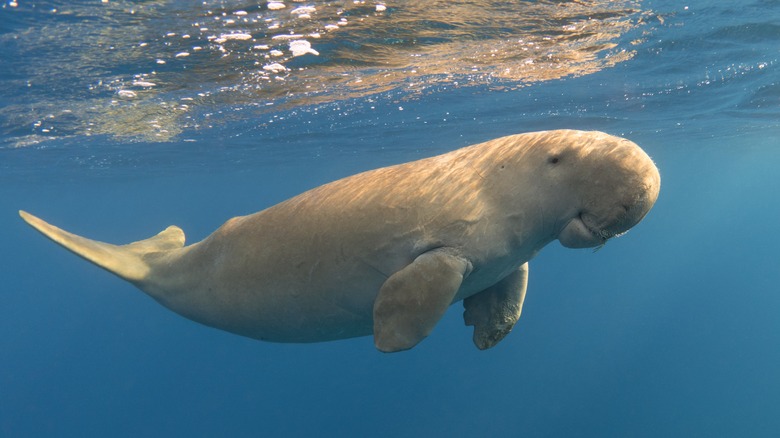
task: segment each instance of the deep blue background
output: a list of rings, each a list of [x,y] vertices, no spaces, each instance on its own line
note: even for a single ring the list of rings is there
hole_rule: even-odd
[[[198,133],[198,142],[122,144],[99,138],[73,138],[24,149],[0,149],[0,274],[0,436],[483,436],[776,436],[780,431],[780,270],[778,264],[780,209],[780,1],[760,1],[728,7],[715,2],[658,2],[646,4],[667,18],[639,45],[635,59],[592,75],[542,83],[508,93],[473,89],[446,91],[402,104],[351,102],[323,106],[318,112],[290,111],[282,114],[287,122],[258,127],[255,121],[234,122]],[[662,192],[654,209],[641,224],[597,253],[567,250],[554,243],[532,262],[529,291],[521,321],[509,337],[491,351],[476,351],[455,304],[430,337],[412,351],[388,355],[375,352],[370,338],[309,345],[266,344],[206,328],[171,313],[130,286],[52,244],[27,227],[15,213],[21,207],[74,232],[118,244],[148,237],[173,222],[184,229],[190,242],[200,240],[231,216],[253,212],[330,180],[370,168],[410,160],[511,133],[551,128],[597,129],[628,137],[646,149],[662,171]]]

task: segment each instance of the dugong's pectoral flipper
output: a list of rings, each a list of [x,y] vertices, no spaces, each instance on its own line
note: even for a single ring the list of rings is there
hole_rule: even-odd
[[[526,262],[517,270],[494,285],[464,300],[464,320],[467,325],[474,326],[473,342],[481,351],[493,347],[507,335],[520,317],[527,287],[528,275],[528,263]]]
[[[373,307],[374,329],[374,338],[376,347],[383,352],[394,352],[412,348],[429,334],[451,304],[464,278],[470,272],[472,267],[469,261],[446,248],[441,248],[421,254],[410,264],[389,277],[382,286]]]
[[[92,240],[67,232],[44,221],[24,211],[19,211],[20,216],[30,225],[52,240],[78,255],[111,272],[120,277],[132,282],[139,282],[147,278],[150,268],[144,257],[151,254],[183,247],[185,240],[183,230],[173,225],[151,238],[125,245],[114,245]]]

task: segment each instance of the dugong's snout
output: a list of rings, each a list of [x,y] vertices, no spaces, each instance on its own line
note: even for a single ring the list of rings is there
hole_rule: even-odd
[[[608,211],[595,212],[586,210],[580,211],[578,215],[568,222],[559,235],[558,240],[564,247],[573,248],[584,248],[597,247],[605,244],[609,239],[623,235],[642,220],[654,205],[658,193],[657,190],[631,203],[622,203],[616,204]]]

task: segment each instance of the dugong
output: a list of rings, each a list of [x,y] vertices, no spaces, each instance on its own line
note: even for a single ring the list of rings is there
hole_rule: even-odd
[[[598,247],[637,224],[649,211],[659,195],[660,175],[651,158],[632,141],[599,132],[558,130],[507,136],[424,159],[360,173],[320,186],[259,212],[231,219],[202,241],[185,247],[184,231],[173,225],[151,238],[120,246],[95,241],[66,232],[22,210],[19,215],[31,226],[69,250],[128,281],[176,313],[203,324],[259,340],[300,343],[326,341],[373,334],[376,348],[387,353],[409,349],[427,337],[451,304],[463,300],[465,323],[474,327],[473,341],[480,350],[492,347],[508,334],[521,315],[528,279],[528,262],[553,239],[570,248]]]

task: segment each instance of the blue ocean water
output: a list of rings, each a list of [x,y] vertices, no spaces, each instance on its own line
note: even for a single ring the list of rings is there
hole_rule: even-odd
[[[648,436],[775,436],[780,430],[780,306],[778,261],[780,206],[780,1],[488,2],[460,11],[439,1],[420,7],[404,2],[330,3],[288,3],[278,12],[265,3],[72,2],[4,2],[0,11],[0,267],[0,436]],[[663,176],[660,200],[642,223],[598,252],[564,249],[554,242],[531,262],[529,289],[522,318],[512,333],[491,351],[477,351],[456,303],[428,338],[409,352],[377,353],[370,338],[304,345],[262,343],[205,327],[169,312],[131,286],[43,239],[20,220],[16,211],[23,208],[71,231],[104,241],[123,243],[148,237],[171,223],[183,227],[191,243],[203,238],[230,217],[254,212],[328,181],[368,169],[429,156],[507,134],[557,128],[597,129],[634,140],[654,158]],[[286,39],[272,39],[276,32],[308,41],[317,55],[292,56]],[[500,20],[514,12],[528,19],[514,28]],[[300,5],[316,7],[309,18],[290,18]]]

